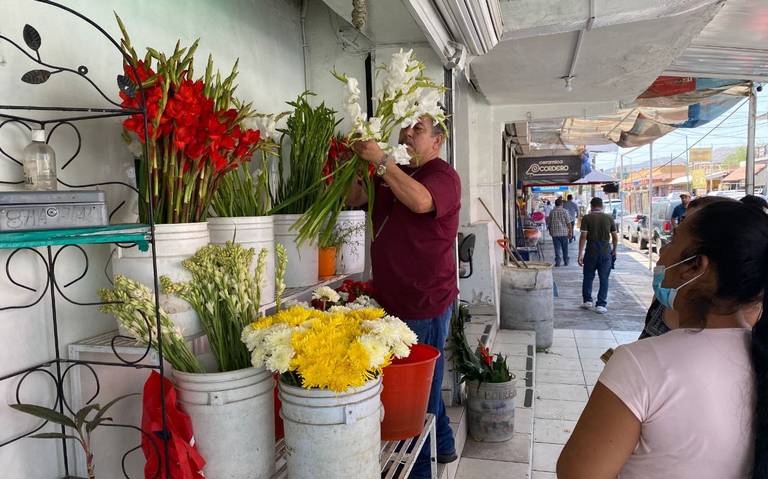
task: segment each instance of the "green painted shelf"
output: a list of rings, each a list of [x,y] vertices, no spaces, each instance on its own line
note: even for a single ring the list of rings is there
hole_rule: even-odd
[[[148,243],[150,239],[150,226],[143,224],[116,224],[105,226],[48,230],[0,232],[0,249],[11,249],[53,246],[92,244],[137,243],[140,250],[144,251],[148,249]]]

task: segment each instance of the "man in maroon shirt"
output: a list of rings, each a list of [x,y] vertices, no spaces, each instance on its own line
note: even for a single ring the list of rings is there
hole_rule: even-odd
[[[438,156],[446,135],[441,126],[425,115],[414,126],[400,130],[399,143],[407,145],[411,160],[410,166],[400,166],[373,141],[355,143],[353,147],[360,157],[376,166],[375,197],[373,208],[373,239],[371,250],[374,287],[377,299],[387,312],[403,319],[417,335],[420,342],[436,347],[442,353],[436,364],[429,400],[428,411],[436,415],[438,462],[445,463],[456,461],[454,439],[441,394],[444,363],[444,350],[454,303],[458,293],[454,246],[458,228],[460,201],[460,179],[455,170]],[[429,447],[425,444],[410,478],[430,477]],[[349,195],[347,200],[350,205],[361,205],[368,202],[364,190],[358,186]]]

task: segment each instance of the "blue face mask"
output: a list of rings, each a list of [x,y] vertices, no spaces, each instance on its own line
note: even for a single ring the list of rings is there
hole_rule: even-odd
[[[693,278],[676,288],[666,288],[662,287],[666,271],[686,262],[696,257],[698,255],[695,255],[678,262],[670,266],[658,265],[654,268],[653,277],[653,288],[656,299],[667,309],[674,310],[674,302],[679,290],[700,277],[703,273]]]

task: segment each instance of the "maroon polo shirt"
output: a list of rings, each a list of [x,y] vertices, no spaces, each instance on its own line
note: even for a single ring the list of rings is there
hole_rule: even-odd
[[[374,240],[371,247],[373,280],[376,298],[387,312],[403,319],[430,319],[444,312],[458,294],[454,247],[458,229],[460,204],[460,178],[454,169],[439,157],[417,168],[399,166],[404,172],[426,187],[433,199],[435,211],[423,214],[414,213],[398,200],[384,181],[376,177],[376,190],[373,211]]]

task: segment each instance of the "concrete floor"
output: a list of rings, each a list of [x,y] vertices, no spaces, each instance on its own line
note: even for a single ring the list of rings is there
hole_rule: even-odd
[[[599,315],[592,311],[583,310],[578,307],[582,302],[581,290],[583,274],[577,263],[578,249],[578,241],[574,241],[569,248],[569,266],[563,266],[553,269],[554,280],[557,286],[558,294],[554,301],[555,329],[579,329],[628,331],[641,330],[644,323],[646,311],[651,303],[653,295],[651,284],[652,276],[648,268],[648,258],[646,254],[620,244],[615,269],[611,272],[608,299],[608,314]],[[546,260],[554,264],[554,249],[550,238],[542,245]],[[593,286],[593,298],[597,296],[598,280],[596,276]]]

